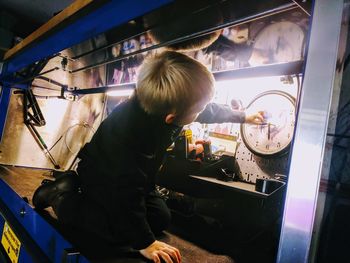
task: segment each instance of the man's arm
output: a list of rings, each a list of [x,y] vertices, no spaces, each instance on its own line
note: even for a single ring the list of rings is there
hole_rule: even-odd
[[[232,110],[228,105],[219,104],[215,103],[209,103],[204,110],[198,116],[195,121],[195,122],[204,123],[222,123],[226,122],[239,123],[244,123],[246,119],[246,115],[245,112]]]

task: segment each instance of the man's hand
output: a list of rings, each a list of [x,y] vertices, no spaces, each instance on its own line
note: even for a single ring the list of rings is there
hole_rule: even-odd
[[[245,123],[252,124],[263,124],[264,122],[264,112],[260,111],[257,113],[252,115],[246,116],[245,121]]]
[[[164,262],[169,263],[180,263],[181,261],[181,257],[180,253],[178,249],[167,244],[163,242],[159,241],[156,240],[156,241],[146,248],[141,250],[140,251],[141,254],[148,259],[153,260],[153,262],[157,263],[161,263],[162,258]]]

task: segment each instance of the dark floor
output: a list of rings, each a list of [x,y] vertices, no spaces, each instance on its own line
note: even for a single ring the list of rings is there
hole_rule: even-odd
[[[181,252],[182,256],[182,262],[185,263],[234,263],[234,260],[227,256],[223,255],[219,255],[211,253],[190,242],[183,239],[173,234],[167,232],[160,240],[178,248]],[[99,263],[141,263],[150,262],[140,257],[138,253],[134,253],[130,252],[127,256],[122,256],[118,259],[110,259],[104,260],[94,261],[92,262]]]
[[[0,166],[0,179],[2,179],[9,184],[16,193],[23,197],[27,197],[30,204],[32,204],[32,196],[34,191],[40,184],[43,179],[53,179],[50,170],[25,168],[9,166]],[[188,241],[182,237],[173,233],[180,233],[183,231],[176,231],[176,227],[171,229],[175,229],[175,231],[164,233],[164,236],[160,237],[159,240],[163,241],[179,249],[182,255],[182,263],[210,263],[234,263],[235,261],[231,257],[218,253],[211,252],[201,247],[193,242]],[[139,263],[148,262],[137,252],[132,252],[128,251],[117,258],[113,258],[104,260],[94,261],[92,262],[111,263]],[[49,217],[54,215],[52,211],[48,210],[49,215],[47,220],[56,221]]]

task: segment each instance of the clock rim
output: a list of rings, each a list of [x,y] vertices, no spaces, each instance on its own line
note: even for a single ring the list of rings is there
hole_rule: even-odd
[[[288,145],[279,151],[271,154],[264,153],[258,152],[251,147],[247,142],[246,137],[246,135],[244,131],[245,123],[241,123],[240,128],[241,137],[244,144],[248,149],[250,151],[256,155],[260,157],[265,157],[269,158],[278,157],[285,155],[289,150],[292,141],[294,136],[294,132]],[[271,91],[266,91],[259,94],[252,99],[252,100],[245,109],[249,108],[256,100],[264,96],[269,95],[278,95],[282,96],[286,98],[291,102],[294,107],[294,110],[296,110],[296,99],[290,94],[284,91],[276,90],[269,90]]]

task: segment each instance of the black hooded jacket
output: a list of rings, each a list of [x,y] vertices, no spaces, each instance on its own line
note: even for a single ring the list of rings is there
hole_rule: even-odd
[[[182,127],[166,124],[163,117],[148,115],[141,107],[135,95],[116,107],[113,111],[100,125],[90,142],[86,144],[79,154],[80,161],[78,171],[81,178],[83,191],[92,192],[96,190],[100,193],[95,196],[96,202],[103,205],[108,212],[111,224],[118,226],[116,231],[127,239],[135,249],[144,249],[156,240],[146,219],[145,196],[155,189],[155,176],[163,160],[166,150],[172,143],[181,131]],[[234,112],[228,106],[211,103],[206,108],[198,117],[196,121],[205,123],[238,122],[243,122],[245,118],[244,112]]]

